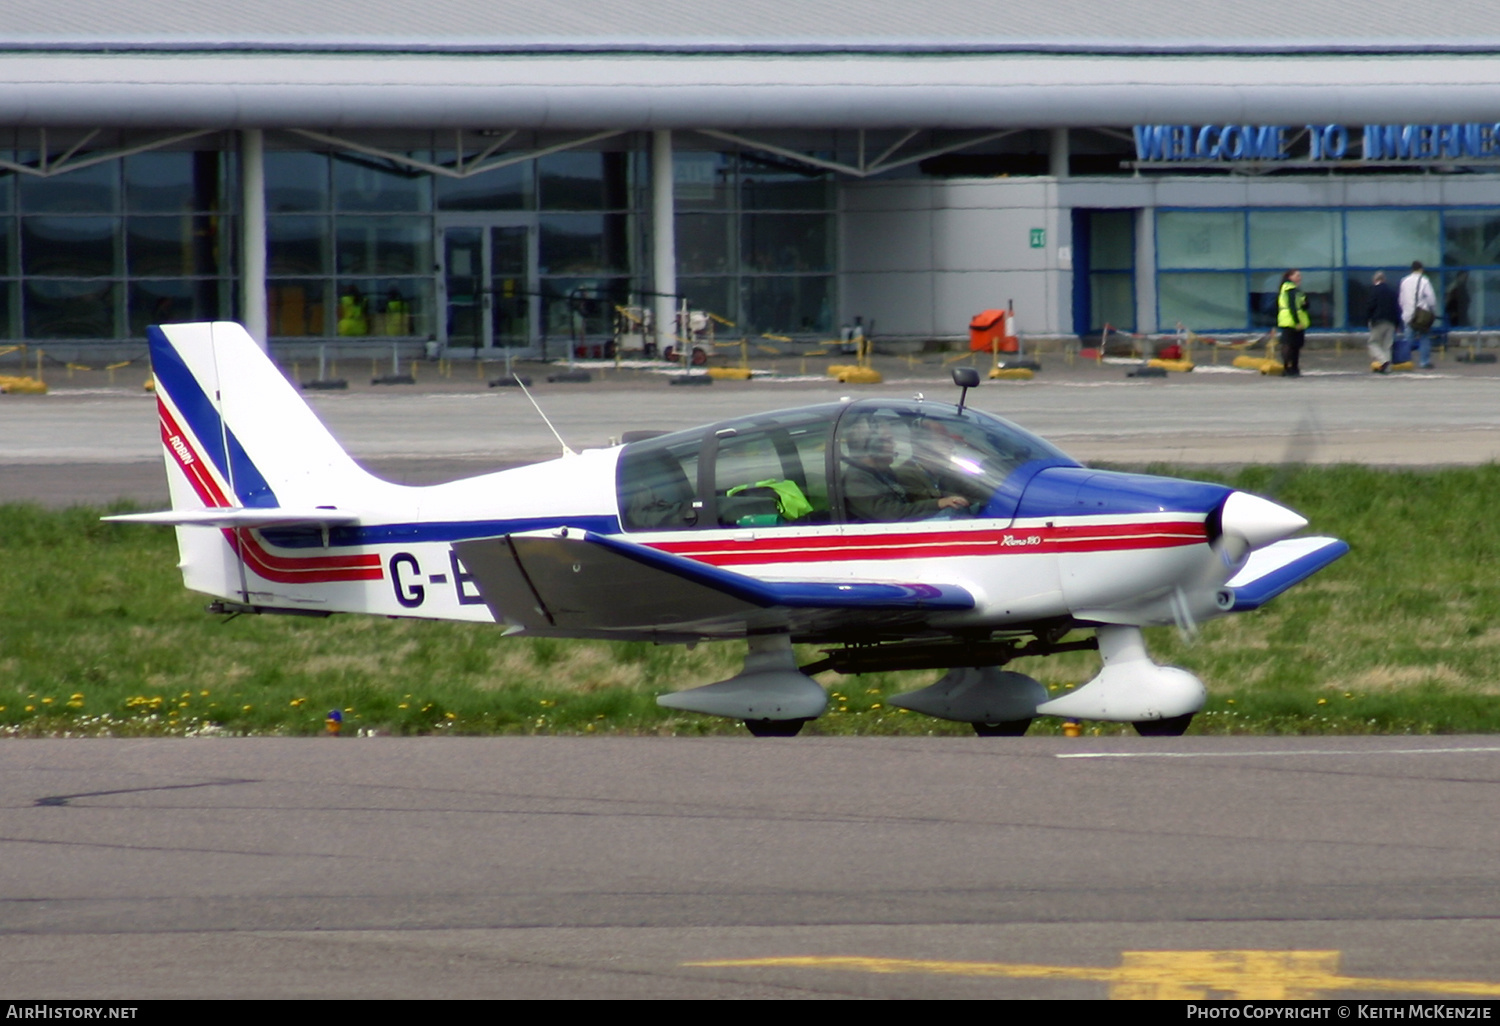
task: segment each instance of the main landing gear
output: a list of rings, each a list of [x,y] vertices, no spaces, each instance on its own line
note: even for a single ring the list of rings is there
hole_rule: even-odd
[[[1147,655],[1141,630],[1134,626],[1106,625],[1095,629],[1103,667],[1091,681],[1074,691],[1049,699],[1046,687],[1032,677],[991,666],[952,668],[932,686],[891,697],[889,704],[937,718],[969,723],[980,737],[1014,737],[1024,735],[1037,715],[1131,723],[1138,734],[1147,737],[1180,736],[1206,701],[1206,690],[1200,680],[1186,670],[1154,664]],[[743,671],[726,680],[657,698],[659,706],[742,720],[755,737],[792,737],[825,711],[829,698],[821,686],[798,668],[788,634],[751,635]],[[908,662],[893,668],[921,668],[908,649],[898,649]],[[1004,660],[1009,654],[973,652],[974,657]],[[847,673],[883,668],[878,664],[863,667],[836,667]],[[1052,651],[1073,650],[1077,643],[1052,646]]]
[[[746,729],[755,737],[793,737],[799,734],[808,719],[777,720],[765,719],[758,720],[748,719],[744,721]]]
[[[1047,699],[1046,687],[1030,676],[993,667],[963,667],[952,669],[935,683],[926,688],[894,696],[890,700],[890,704],[937,718],[971,723],[978,736],[1022,736],[1028,729],[1039,704]]]
[[[993,723],[982,723],[976,722],[971,725],[977,735],[983,737],[1016,737],[1023,736],[1029,728],[1032,722],[1031,718]]]
[[[827,707],[827,694],[818,683],[799,671],[788,634],[753,635],[748,638],[749,650],[742,672],[724,681],[657,697],[660,706],[744,720],[751,734],[758,737],[794,737],[806,722],[821,715]]]

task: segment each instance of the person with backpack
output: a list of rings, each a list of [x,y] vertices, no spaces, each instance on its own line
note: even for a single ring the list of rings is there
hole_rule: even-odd
[[[1425,275],[1423,264],[1419,261],[1413,261],[1410,274],[1401,281],[1399,293],[1401,314],[1408,344],[1416,344],[1418,351],[1418,365],[1423,369],[1432,369],[1430,330],[1436,318],[1436,296],[1432,285]]]

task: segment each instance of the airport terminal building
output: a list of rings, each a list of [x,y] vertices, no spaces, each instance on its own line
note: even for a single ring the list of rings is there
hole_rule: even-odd
[[[607,337],[619,308],[706,309],[741,332],[815,341],[858,319],[879,338],[960,338],[973,314],[1013,302],[1022,333],[1069,338],[1116,330],[1250,332],[1274,323],[1276,289],[1285,268],[1301,267],[1316,331],[1361,331],[1370,274],[1428,265],[1450,330],[1500,330],[1500,35],[1479,0],[1443,1],[1414,19],[1408,4],[1338,0],[1215,7],[1165,0],[1131,10],[1095,0],[787,4],[786,0],[435,2],[250,0],[230,10],[206,3],[11,0],[0,23],[0,341],[93,346],[139,340],[150,322],[234,318],[274,345],[325,341],[560,353],[570,339]]]

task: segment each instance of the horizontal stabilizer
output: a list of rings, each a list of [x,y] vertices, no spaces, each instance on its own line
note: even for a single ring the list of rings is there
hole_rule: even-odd
[[[184,509],[148,513],[113,515],[101,519],[111,522],[140,523],[175,526],[199,526],[215,528],[244,528],[337,525],[353,524],[359,521],[358,514],[332,509],[314,508],[296,509],[286,508],[222,507],[224,508]]]
[[[1284,591],[1334,562],[1349,551],[1349,546],[1341,540],[1327,537],[1307,537],[1280,541],[1252,552],[1244,565],[1224,586],[1232,596],[1232,604],[1226,607],[1228,611],[1241,612],[1255,609]]]
[[[873,613],[895,612],[913,614],[973,608],[974,598],[964,589],[951,585],[833,581],[764,581],[615,537],[568,529],[454,543],[455,548],[496,617],[539,631],[575,631],[585,629],[732,634],[751,629],[832,629],[859,624]]]

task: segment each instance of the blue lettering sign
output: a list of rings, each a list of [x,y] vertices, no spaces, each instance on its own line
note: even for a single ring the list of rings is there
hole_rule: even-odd
[[[1283,130],[1275,126],[1264,126],[1257,128],[1245,125],[1246,147],[1245,159],[1276,159],[1282,144],[1280,137]]]
[[[1349,140],[1348,132],[1343,125],[1330,124],[1324,127],[1321,132],[1321,151],[1324,158],[1338,160],[1344,158],[1347,152]]]
[[[1147,161],[1158,161],[1163,159],[1163,136],[1165,127],[1158,125],[1136,125],[1134,129],[1134,133],[1138,160]]]
[[[1500,122],[1495,123],[1363,124],[1356,140],[1349,127],[1340,124],[1306,125],[1294,132],[1284,125],[1135,125],[1133,131],[1137,160],[1150,163],[1231,161],[1360,160],[1367,162],[1409,162],[1500,158]],[[1306,135],[1305,151],[1301,140]]]

